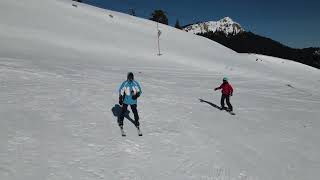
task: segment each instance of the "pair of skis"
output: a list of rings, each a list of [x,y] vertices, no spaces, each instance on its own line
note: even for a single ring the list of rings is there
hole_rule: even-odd
[[[228,108],[224,108],[220,107],[220,110],[224,110],[230,114],[233,115],[235,115],[235,113],[229,109]]]
[[[237,115],[232,111],[226,111],[231,115]]]
[[[121,134],[124,138],[126,135],[126,134],[123,128],[124,127],[120,127]],[[137,128],[138,136],[142,136],[143,135],[139,127],[135,127]]]

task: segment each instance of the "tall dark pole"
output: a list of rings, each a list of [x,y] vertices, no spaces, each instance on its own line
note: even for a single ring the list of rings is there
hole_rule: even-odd
[[[158,56],[162,55],[161,54],[160,49],[160,39],[161,31],[159,29],[159,23],[157,20],[157,30],[158,44]]]

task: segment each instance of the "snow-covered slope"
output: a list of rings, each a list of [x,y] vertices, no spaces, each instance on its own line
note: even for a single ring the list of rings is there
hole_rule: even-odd
[[[185,32],[186,31],[194,34],[211,32],[215,32],[217,31],[222,32],[227,35],[235,35],[244,31],[244,30],[239,23],[234,22],[230,17],[226,17],[218,21],[215,21],[203,22],[190,25],[184,28]]]
[[[212,41],[162,25],[161,46],[163,56],[157,56],[157,30],[154,22],[82,4],[75,8],[70,0],[0,0],[0,180],[51,180],[146,179],[188,180],[211,179],[257,179],[265,180],[274,179],[313,180],[319,177],[320,157],[319,131],[320,87],[319,70],[300,64],[268,57],[260,57],[258,62],[256,55],[239,54]],[[129,120],[124,121],[127,137],[121,137],[117,124],[118,100],[117,89],[128,71],[133,71],[136,79],[141,83],[143,90],[138,105],[144,136],[138,137],[135,128]],[[219,105],[220,93],[212,90],[219,85],[223,76],[228,76],[235,90],[232,100],[236,115],[232,116],[211,106],[210,102]],[[200,102],[199,97],[210,103]]]

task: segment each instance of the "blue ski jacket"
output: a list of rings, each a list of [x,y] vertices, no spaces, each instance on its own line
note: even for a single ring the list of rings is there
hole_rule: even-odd
[[[125,97],[123,103],[128,105],[132,105],[137,104],[137,99],[132,99],[132,96],[137,94],[138,93],[142,94],[142,90],[141,87],[138,82],[134,80],[130,81],[131,80],[125,80],[121,85],[119,89],[119,94]]]

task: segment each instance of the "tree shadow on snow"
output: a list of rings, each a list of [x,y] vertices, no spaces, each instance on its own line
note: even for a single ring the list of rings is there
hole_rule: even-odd
[[[119,121],[122,108],[119,104],[115,104],[113,108],[110,110],[112,111],[114,116],[117,117],[117,121],[119,125]],[[135,120],[134,120],[129,116],[130,112],[128,109],[125,113],[125,119],[129,120],[131,123],[135,124]]]
[[[199,98],[200,102],[206,103],[217,109],[222,110],[219,108],[221,107],[211,102],[203,100],[204,99],[200,99]]]

